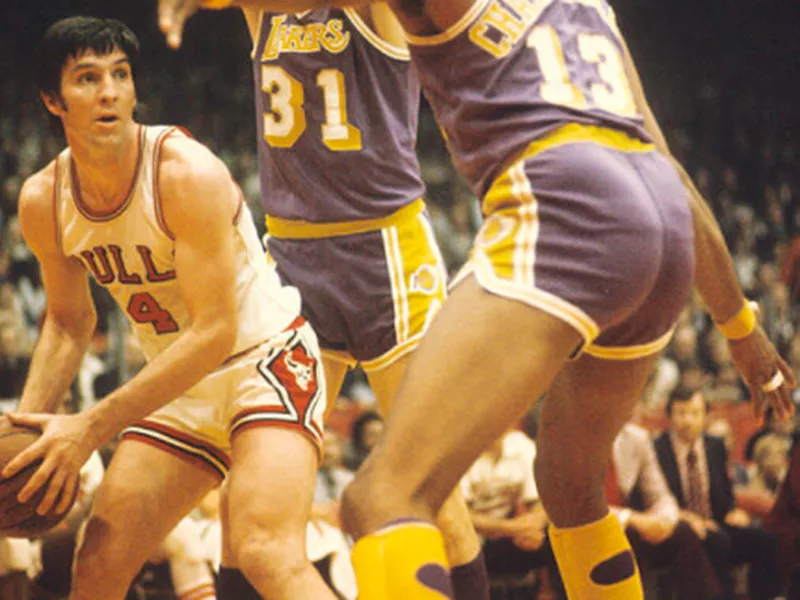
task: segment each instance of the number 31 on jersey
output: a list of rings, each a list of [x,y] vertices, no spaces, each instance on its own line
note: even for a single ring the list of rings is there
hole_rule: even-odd
[[[270,97],[272,111],[263,113],[264,137],[270,146],[282,148],[291,148],[307,127],[304,105],[306,91],[298,80],[279,66],[266,65],[262,67],[262,91]],[[332,151],[349,151],[362,149],[361,132],[348,122],[344,81],[344,77],[340,70],[330,68],[320,70],[316,77],[317,87],[321,89],[324,107],[325,121],[321,126],[321,141]]]

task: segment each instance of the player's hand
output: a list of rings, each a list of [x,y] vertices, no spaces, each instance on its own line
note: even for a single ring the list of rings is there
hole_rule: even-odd
[[[538,550],[543,546],[545,539],[545,529],[530,529],[513,536],[512,541],[515,546],[524,551],[534,551]]]
[[[2,477],[7,478],[11,477],[33,462],[41,459],[42,463],[28,482],[17,495],[18,502],[27,502],[39,489],[48,484],[47,491],[37,509],[38,514],[45,515],[55,507],[57,513],[63,513],[68,509],[79,480],[80,469],[89,458],[95,447],[87,419],[82,414],[71,415],[30,414],[11,413],[6,416],[15,425],[26,426],[41,430],[42,434],[36,441],[11,460],[2,471]]]
[[[658,544],[666,540],[673,532],[677,524],[677,522],[663,516],[637,512],[632,513],[628,524],[640,534],[644,540],[652,544]]]
[[[174,49],[180,48],[182,40],[182,36],[186,21],[200,8],[203,0],[159,0],[158,4],[158,17],[159,27],[166,36],[168,45]]]
[[[746,527],[751,525],[751,520],[749,515],[743,510],[739,508],[735,508],[726,515],[724,520],[727,525],[734,527]]]
[[[522,550],[531,551],[539,549],[544,542],[545,536],[545,529],[547,522],[547,517],[543,510],[533,510],[522,514],[514,518],[511,522],[511,527],[512,531],[511,538],[513,543]]]
[[[730,352],[735,365],[748,387],[750,392],[756,417],[760,418],[767,404],[771,405],[780,420],[786,420],[794,414],[794,405],[791,398],[791,391],[797,384],[793,372],[781,357],[760,326],[756,325],[752,332],[744,338],[728,341]]]

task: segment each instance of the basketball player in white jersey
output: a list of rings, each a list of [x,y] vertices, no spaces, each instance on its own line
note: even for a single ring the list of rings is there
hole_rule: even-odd
[[[47,316],[17,413],[9,417],[12,423],[39,427],[44,434],[2,471],[7,478],[39,458],[43,463],[18,497],[25,502],[42,486],[47,489],[38,511],[66,510],[80,469],[93,450],[124,430],[121,442],[99,491],[75,562],[71,600],[122,600],[138,569],[185,514],[227,475],[230,510],[224,529],[238,564],[260,595],[273,599],[335,599],[305,555],[305,535],[320,450],[325,393],[315,332],[299,317],[300,297],[295,289],[281,286],[274,271],[267,267],[251,216],[225,166],[204,147],[176,128],[141,126],[132,119],[136,98],[132,69],[139,48],[135,35],[118,21],[79,17],[56,22],[43,37],[37,53],[37,82],[46,108],[62,123],[68,146],[53,162],[24,182],[18,210],[25,238],[40,262],[48,301]],[[76,415],[31,414],[54,412],[75,374],[97,321],[87,283],[87,271],[110,292],[126,315],[149,361],[143,370],[92,408]]]
[[[268,12],[251,3],[241,6],[253,41],[252,58],[261,195],[268,235],[267,250],[282,281],[298,289],[303,297],[303,314],[319,336],[329,404],[332,408],[348,369],[357,365],[363,368],[382,414],[386,415],[408,363],[445,298],[447,276],[422,199],[425,191],[415,150],[420,95],[419,82],[410,60],[402,29],[385,3],[348,9],[326,8],[296,13]],[[456,600],[489,600],[489,587],[480,545],[459,492],[451,496],[436,517],[444,535]],[[257,600],[225,549],[216,589],[220,600]],[[227,511],[223,492],[222,512]]]

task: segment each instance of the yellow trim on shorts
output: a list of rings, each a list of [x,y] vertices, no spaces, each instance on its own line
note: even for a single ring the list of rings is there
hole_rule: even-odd
[[[322,349],[321,352],[323,358],[346,366],[351,369],[360,365],[366,373],[382,370],[416,349],[425,333],[424,330],[403,343],[397,345],[379,357],[365,361],[359,362],[347,352],[342,351]]]
[[[533,141],[527,146],[522,155],[523,159],[553,148],[574,143],[594,143],[609,148],[626,152],[650,152],[656,150],[655,145],[634,137],[623,131],[607,127],[581,124],[577,123],[569,123],[558,128],[539,139]]]
[[[362,369],[367,373],[381,370],[386,368],[416,349],[425,333],[425,331],[423,331],[410,338],[403,343],[397,345],[384,354],[374,359],[361,362]]]
[[[522,205],[528,202],[535,202],[535,198],[530,190],[529,183],[524,182],[524,160],[551,149],[575,143],[593,143],[608,148],[626,152],[645,153],[655,151],[656,147],[652,144],[633,137],[622,131],[598,126],[570,123],[556,129],[543,137],[532,142],[494,179],[481,200],[482,212],[487,216],[503,208]],[[509,201],[512,197],[515,201]]]
[[[600,329],[597,323],[586,313],[578,307],[544,290],[526,286],[514,281],[506,281],[496,276],[493,271],[493,266],[488,258],[483,252],[477,251],[474,256],[474,265],[471,271],[474,275],[481,287],[492,293],[509,299],[516,300],[548,313],[573,327],[581,336],[587,345],[597,338],[600,333]],[[457,281],[461,281],[469,275],[470,271],[465,271]]]
[[[302,220],[286,219],[266,215],[265,220],[268,234],[277,238],[292,239],[312,239],[350,235],[380,230],[389,227],[396,226],[415,218],[425,210],[424,199],[420,198],[385,217],[361,220],[330,223],[315,223]]]
[[[349,368],[354,368],[360,363],[351,355],[344,351],[321,348],[321,355],[323,359],[345,365]]]
[[[646,357],[657,353],[664,349],[669,343],[675,330],[674,325],[668,332],[651,342],[639,345],[614,347],[608,346],[588,345],[585,349],[585,353],[597,358],[608,360],[631,360]]]

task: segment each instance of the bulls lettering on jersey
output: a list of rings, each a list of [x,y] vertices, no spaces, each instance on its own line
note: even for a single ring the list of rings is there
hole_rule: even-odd
[[[162,145],[170,135],[185,135],[175,128],[140,126],[138,165],[134,183],[128,197],[114,213],[100,216],[92,213],[82,201],[79,187],[70,170],[71,154],[67,147],[56,160],[55,200],[59,226],[61,248],[65,255],[80,261],[101,286],[105,286],[125,313],[147,358],[151,359],[170,344],[189,324],[189,316],[181,295],[175,268],[175,242],[163,218],[156,177]],[[284,329],[299,313],[299,295],[295,289],[282,287],[275,272],[263,259],[263,251],[249,210],[243,202],[234,222],[236,248],[238,332],[234,353],[253,346]]]

